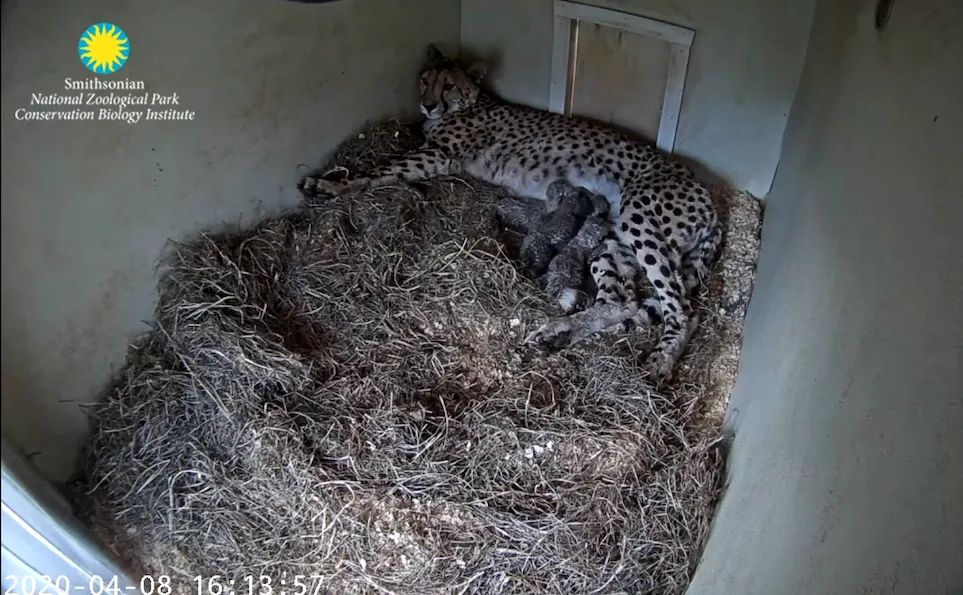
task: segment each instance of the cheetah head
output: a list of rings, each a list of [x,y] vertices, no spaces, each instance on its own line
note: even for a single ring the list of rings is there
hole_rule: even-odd
[[[486,72],[485,65],[478,63],[465,69],[455,61],[446,57],[434,46],[428,46],[427,64],[422,70],[420,78],[420,91],[421,95],[420,108],[426,118],[433,120],[469,107],[477,101],[480,91],[480,83]]]
[[[579,191],[567,181],[563,179],[559,179],[552,182],[546,189],[546,211],[551,212],[559,208],[562,202],[569,198],[572,194],[576,194]]]

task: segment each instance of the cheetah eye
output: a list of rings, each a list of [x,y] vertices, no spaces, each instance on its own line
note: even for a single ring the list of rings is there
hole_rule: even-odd
[[[448,91],[454,88],[454,84],[450,83],[446,83],[443,87],[443,91]]]

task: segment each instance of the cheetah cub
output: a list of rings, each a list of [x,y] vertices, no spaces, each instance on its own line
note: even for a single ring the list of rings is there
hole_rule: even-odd
[[[589,267],[598,290],[594,302],[583,310],[548,321],[528,337],[531,343],[549,349],[562,348],[628,322],[662,325],[662,336],[643,364],[654,382],[669,378],[690,339],[696,318],[690,303],[691,294],[703,287],[723,239],[722,229],[708,191],[682,163],[657,151],[653,145],[604,125],[543,110],[508,103],[481,89],[486,68],[478,63],[466,68],[429,46],[427,61],[420,74],[421,111],[425,118],[425,142],[419,149],[363,175],[337,180],[309,176],[301,179],[297,187],[308,197],[356,192],[400,181],[415,182],[446,175],[467,174],[506,188],[519,196],[544,200],[548,186],[559,179],[607,198],[613,231],[603,240]],[[635,273],[641,269],[656,290],[655,304],[641,303],[635,291]]]
[[[593,195],[583,188],[575,188],[562,179],[550,184],[548,191],[549,204],[554,200],[564,202],[577,200],[582,206],[587,202],[590,206],[590,211],[575,236],[567,242],[552,260],[546,273],[541,277],[540,282],[547,293],[556,298],[563,311],[567,314],[583,309],[588,306],[589,296],[583,289],[585,285],[590,257],[600,246],[602,241],[609,229],[607,218],[609,214],[609,203],[605,197],[597,194]],[[558,194],[557,199],[552,197],[553,193]]]
[[[577,234],[587,218],[593,213],[595,208],[591,194],[584,190],[580,192],[563,180],[559,180],[548,186],[544,211],[529,227],[529,231],[521,246],[521,258],[534,277],[542,277],[555,257]]]
[[[496,207],[496,213],[502,224],[526,233],[521,246],[521,260],[528,272],[536,279],[539,286],[557,301],[565,313],[571,313],[586,306],[589,299],[584,290],[589,256],[600,244],[607,230],[608,202],[604,196],[593,195],[583,188],[576,188],[564,180],[557,180],[548,186],[544,209],[535,208],[520,199],[503,198]]]

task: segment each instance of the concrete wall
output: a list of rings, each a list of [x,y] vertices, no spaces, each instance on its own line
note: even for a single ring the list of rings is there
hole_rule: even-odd
[[[225,222],[246,221],[297,202],[298,163],[314,163],[366,119],[417,113],[417,70],[427,42],[456,47],[460,25],[458,0],[349,0],[323,5],[237,0],[227,5],[183,0],[161,2],[10,0],[3,3],[2,42],[2,430],[54,480],[70,471],[86,425],[77,403],[89,400],[123,359],[126,342],[144,329],[154,301],[152,265],[166,240]],[[144,81],[149,92],[180,95],[181,108],[196,111],[194,122],[23,122],[15,119],[16,109],[29,107],[31,93],[63,93],[64,78],[84,79],[90,75],[78,59],[78,39],[85,29],[98,21],[111,21],[128,32],[132,55],[123,70],[110,77]]]
[[[957,0],[896,2],[888,28],[878,34],[873,27],[874,0],[820,0],[810,50],[766,216],[759,274],[746,325],[742,368],[730,409],[735,434],[729,484],[690,595],[737,593],[744,595],[958,595],[963,592],[963,250],[959,241],[963,224],[963,75],[963,4]]]
[[[767,0],[745,0],[738,2],[708,0],[578,0],[585,3],[662,20],[695,29],[696,35],[692,49],[676,144],[676,153],[693,159],[732,184],[761,197],[767,195],[778,161],[785,125],[799,79],[811,23],[813,0],[774,2]],[[498,56],[498,62],[490,79],[496,91],[509,100],[544,108],[548,106],[553,34],[553,0],[462,0],[462,42],[467,49],[483,56]]]

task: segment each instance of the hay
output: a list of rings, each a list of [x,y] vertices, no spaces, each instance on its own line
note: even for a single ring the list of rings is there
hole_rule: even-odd
[[[301,574],[313,593],[646,593],[683,593],[698,558],[721,486],[723,463],[717,420],[710,414],[731,388],[712,371],[738,338],[743,310],[719,314],[743,287],[722,273],[701,308],[710,314],[683,362],[680,379],[660,393],[647,384],[637,366],[655,336],[605,336],[549,357],[522,346],[523,338],[556,310],[505,249],[492,220],[500,190],[473,180],[447,179],[427,183],[423,194],[405,186],[383,188],[354,199],[333,199],[264,221],[253,229],[224,231],[171,247],[164,261],[153,330],[131,348],[126,365],[102,400],[88,410],[92,427],[81,475],[72,487],[79,510],[103,542],[128,565],[132,574],[172,575],[178,592],[198,592],[192,577],[272,577],[275,588]],[[404,148],[396,123],[371,130],[338,154],[338,163],[350,168]],[[753,238],[759,223],[749,218],[743,236]]]

